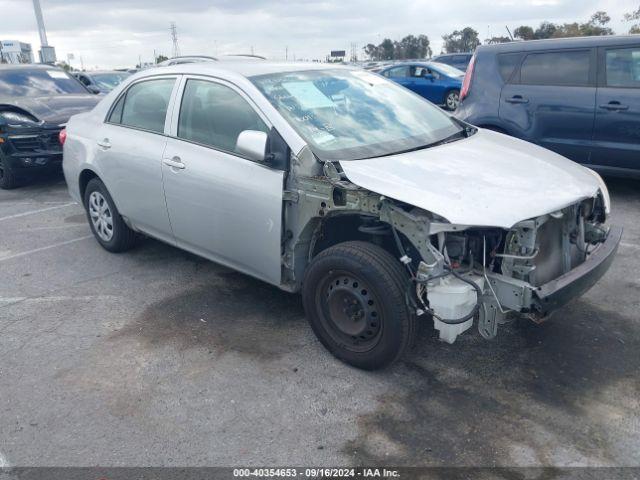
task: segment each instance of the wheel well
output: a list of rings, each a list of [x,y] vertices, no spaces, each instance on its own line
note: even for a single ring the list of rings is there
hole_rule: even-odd
[[[91,179],[95,178],[99,178],[97,174],[91,170],[86,169],[81,172],[79,179],[79,187],[80,195],[81,199],[84,199],[84,196],[87,185]]]
[[[400,258],[401,254],[396,243],[389,225],[372,216],[352,214],[342,214],[323,218],[316,241],[312,246],[311,259],[331,246],[348,241],[365,241],[379,246],[387,251],[396,258]],[[411,243],[402,233],[398,232],[402,244],[409,256],[417,261],[421,258],[418,252]]]

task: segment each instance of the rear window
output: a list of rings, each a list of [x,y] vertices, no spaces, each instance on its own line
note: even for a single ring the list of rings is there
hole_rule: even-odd
[[[520,61],[522,54],[520,53],[515,53],[511,54],[501,54],[497,56],[499,72],[504,82],[508,82],[511,78],[516,68]]]
[[[573,51],[538,53],[530,54],[526,57],[522,65],[520,83],[532,85],[575,86],[589,86],[590,57],[591,57],[589,49],[582,51]]]

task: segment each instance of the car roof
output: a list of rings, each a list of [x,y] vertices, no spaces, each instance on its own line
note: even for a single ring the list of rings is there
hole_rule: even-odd
[[[223,76],[235,76],[250,77],[269,74],[303,71],[312,71],[332,69],[354,70],[354,67],[323,63],[290,62],[256,61],[234,61],[232,62],[211,62],[189,63],[166,66],[145,70],[137,74],[138,78],[157,75],[160,73],[166,73]]]
[[[0,70],[25,70],[44,69],[51,70],[53,69],[62,71],[62,69],[54,65],[44,64],[37,64],[32,63],[28,64],[0,64]]]
[[[472,52],[460,52],[458,53],[450,53],[438,55],[432,58],[434,58],[434,59],[447,57],[458,56],[468,56],[472,55]]]
[[[518,52],[549,49],[580,48],[602,46],[611,46],[618,45],[623,46],[632,44],[636,45],[640,43],[640,36],[636,35],[609,35],[605,36],[576,37],[521,41],[517,41],[505,43],[479,46],[477,51],[488,52]]]

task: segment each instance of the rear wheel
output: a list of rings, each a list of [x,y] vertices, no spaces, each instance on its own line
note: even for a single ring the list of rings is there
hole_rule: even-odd
[[[5,189],[14,189],[17,185],[17,180],[11,168],[5,160],[0,156],[0,188]]]
[[[445,106],[447,110],[453,111],[457,109],[460,101],[459,98],[459,91],[457,90],[452,90],[447,93],[447,95],[445,101]]]
[[[371,370],[385,367],[397,360],[411,343],[415,335],[416,319],[407,305],[406,296],[409,278],[401,263],[385,250],[375,245],[364,242],[346,242],[332,247],[319,254],[308,267],[303,284],[303,300],[308,319],[314,332],[326,348],[339,359],[356,367]]]
[[[88,220],[92,231],[97,241],[107,250],[116,253],[125,251],[130,249],[135,245],[136,237],[136,233],[127,226],[118,211],[110,195],[102,181],[97,178],[93,178],[87,185],[84,196],[84,202]]]

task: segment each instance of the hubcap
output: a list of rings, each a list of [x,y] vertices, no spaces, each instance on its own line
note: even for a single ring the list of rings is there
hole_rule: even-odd
[[[448,95],[447,100],[447,105],[449,109],[454,110],[458,107],[459,101],[459,94],[455,92],[452,92]]]
[[[111,211],[107,202],[103,195],[97,191],[91,193],[89,200],[89,213],[95,231],[99,238],[106,242],[110,241],[113,236],[113,220]]]
[[[351,274],[344,272],[332,272],[323,283],[319,293],[319,306],[324,327],[333,339],[349,350],[357,352],[368,351],[377,344],[382,330],[382,319],[379,314],[378,302],[373,293],[365,283]]]

